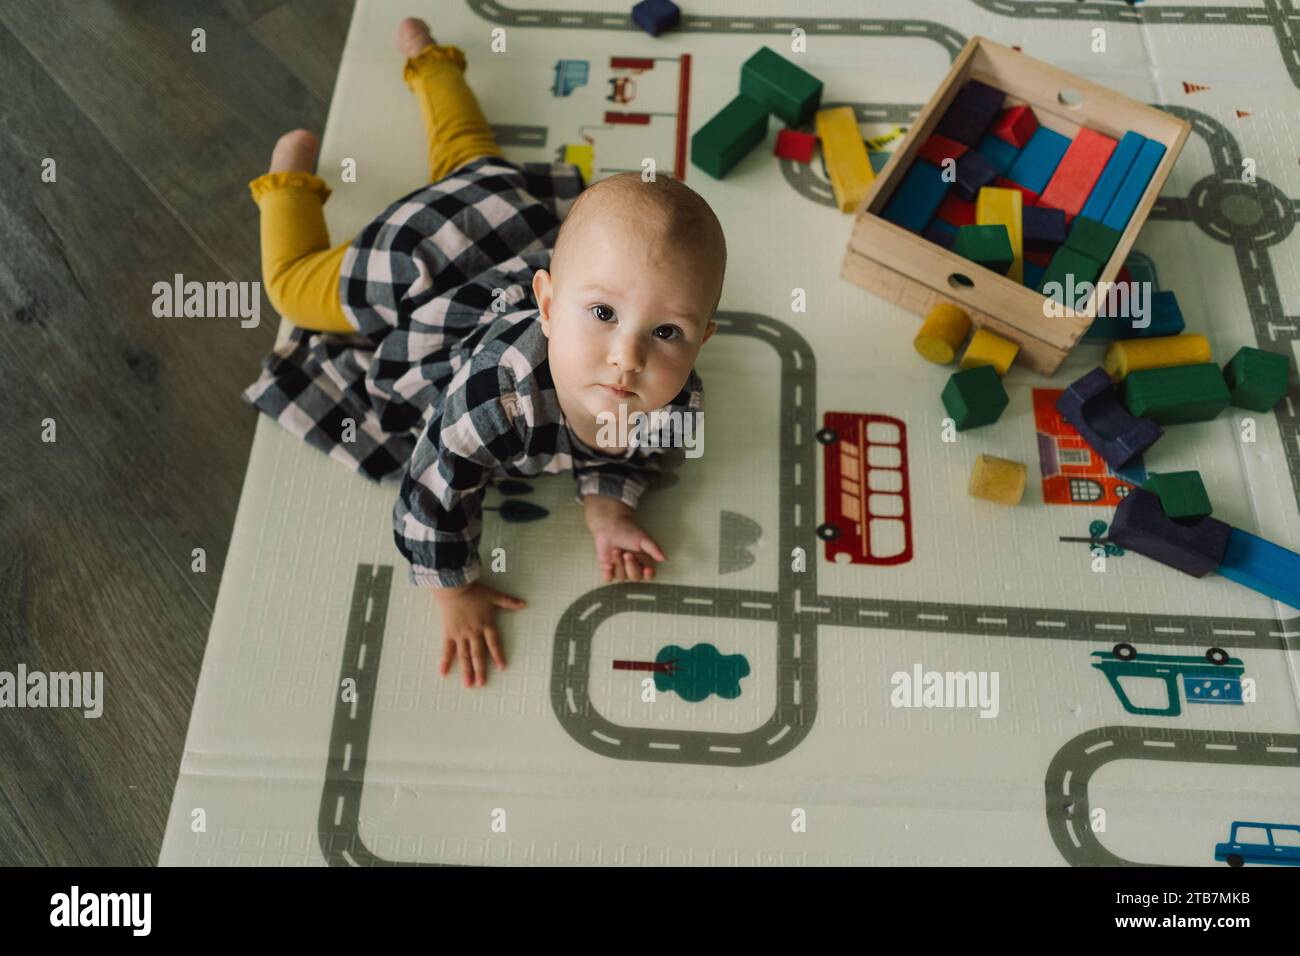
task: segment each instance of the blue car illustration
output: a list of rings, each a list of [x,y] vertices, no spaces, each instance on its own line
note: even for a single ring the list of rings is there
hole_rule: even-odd
[[[1236,821],[1232,823],[1228,842],[1216,844],[1214,859],[1234,867],[1240,867],[1247,863],[1300,866],[1300,824],[1285,824],[1242,821]]]

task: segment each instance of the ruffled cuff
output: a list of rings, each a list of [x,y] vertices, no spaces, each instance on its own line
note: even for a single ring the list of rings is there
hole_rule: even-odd
[[[463,73],[466,67],[465,55],[462,49],[453,45],[440,45],[435,43],[426,46],[415,56],[407,59],[403,71],[403,78],[410,87],[415,75],[431,65],[439,62],[450,61]]]
[[[320,195],[322,203],[328,199],[332,192],[324,180],[314,174],[300,171],[277,171],[263,174],[250,181],[248,187],[255,203],[259,203],[263,196],[269,192],[283,188],[296,188],[307,189]]]
[[[481,565],[476,561],[464,569],[446,569],[441,571],[430,569],[417,569],[413,564],[410,568],[409,579],[413,585],[423,588],[447,588],[458,587],[477,581],[481,578]]]

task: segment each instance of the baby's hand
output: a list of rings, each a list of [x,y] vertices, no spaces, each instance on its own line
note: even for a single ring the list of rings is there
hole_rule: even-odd
[[[448,674],[453,656],[458,657],[465,687],[484,686],[487,674],[485,647],[499,668],[505,670],[506,664],[499,635],[496,629],[496,607],[517,610],[527,603],[521,599],[498,592],[477,582],[459,588],[439,589],[435,591],[442,609],[444,641],[440,672],[444,677]]]
[[[588,506],[587,523],[594,542],[604,581],[633,581],[653,579],[655,568],[652,560],[665,561],[666,557],[656,542],[631,519],[632,510],[621,502],[605,497],[596,508]],[[589,496],[584,503],[593,501]]]

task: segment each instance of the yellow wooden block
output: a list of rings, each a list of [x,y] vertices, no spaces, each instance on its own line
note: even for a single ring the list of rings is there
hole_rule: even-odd
[[[945,365],[951,363],[970,329],[971,323],[966,312],[955,304],[940,302],[931,309],[914,341],[915,348],[926,360]]]
[[[818,111],[815,118],[817,134],[821,141],[823,154],[837,205],[842,212],[852,212],[860,202],[875,177],[853,107],[845,106]]]
[[[1207,363],[1212,361],[1210,344],[1205,336],[1197,334],[1182,334],[1173,336],[1114,341],[1107,351],[1103,363],[1104,367],[1114,380],[1121,381],[1131,372],[1148,369]]]
[[[984,328],[977,329],[960,361],[960,368],[965,369],[983,365],[992,365],[1000,376],[1005,375],[1013,362],[1019,350],[1019,344],[1007,340]]]
[[[976,497],[1008,505],[1016,505],[1021,501],[1026,487],[1027,477],[1027,466],[1022,463],[981,454],[977,457],[969,485],[969,494]]]
[[[1022,210],[1023,196],[1020,190],[990,187],[984,187],[979,190],[976,201],[976,225],[1003,225],[1007,228],[1013,255],[1013,262],[1007,273],[1008,278],[1023,285],[1023,243]]]

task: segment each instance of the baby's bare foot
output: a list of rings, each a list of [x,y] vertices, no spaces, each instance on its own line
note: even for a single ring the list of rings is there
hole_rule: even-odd
[[[290,171],[314,172],[316,159],[320,144],[319,138],[309,130],[297,129],[284,134],[278,140],[273,150],[269,172]]]
[[[435,42],[431,34],[427,23],[420,19],[407,17],[399,23],[396,35],[396,45],[399,53],[408,58],[414,57],[426,46]]]

